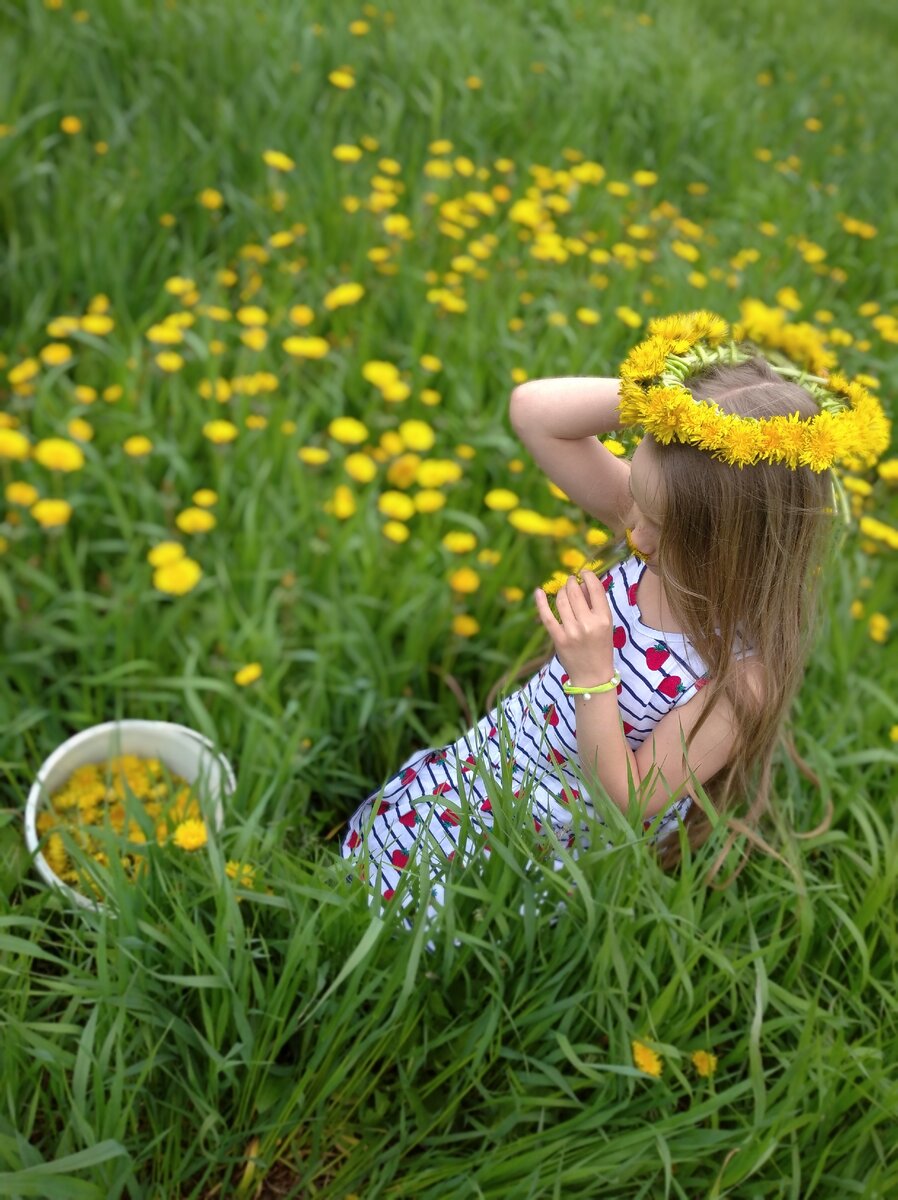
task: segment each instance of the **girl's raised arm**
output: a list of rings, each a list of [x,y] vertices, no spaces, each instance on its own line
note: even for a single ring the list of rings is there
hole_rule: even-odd
[[[623,532],[625,516],[632,504],[628,486],[630,468],[628,462],[618,459],[596,440],[596,435],[610,432],[619,426],[618,379],[583,377],[566,377],[525,382],[511,391],[510,418],[513,428],[536,462],[549,478],[586,512],[616,533]]]

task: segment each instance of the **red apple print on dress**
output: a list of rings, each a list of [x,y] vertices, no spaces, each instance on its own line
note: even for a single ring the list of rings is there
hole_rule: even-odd
[[[553,727],[556,727],[559,723],[559,718],[556,711],[554,703],[551,703],[547,706],[540,706],[544,717],[547,723]]]
[[[399,818],[400,823],[409,828],[413,828],[416,824],[416,814],[413,808],[408,813],[402,814]]]
[[[695,683],[696,690],[699,690],[704,687],[708,684],[708,680],[706,677],[702,677],[697,679]]]
[[[567,761],[565,757],[557,749],[553,748],[547,752],[546,756],[549,762],[558,765],[564,765]]]
[[[489,738],[493,738],[497,736],[498,730],[496,726],[492,726],[489,731],[488,736]]]
[[[649,669],[654,671],[659,670],[669,656],[670,652],[663,642],[659,641],[646,651],[646,662]]]
[[[613,581],[612,577],[610,573],[602,577],[601,581],[604,589],[607,593],[613,586]]]
[[[657,691],[662,694],[668,697],[673,698],[685,691],[679,676],[672,675],[665,678],[658,686]]]
[[[425,761],[428,764],[432,764],[438,762],[445,761],[448,754],[448,750],[444,748],[430,753],[427,757]]]
[[[637,598],[638,580],[630,585],[627,590],[628,602],[634,608],[637,604]]]
[[[382,801],[377,811],[377,816],[382,815],[387,812],[390,807],[389,803],[386,801]]]
[[[383,893],[383,897],[388,900],[392,898],[395,894],[394,889],[390,888],[386,888]]]
[[[409,856],[403,849],[398,849],[393,851],[391,858],[392,864],[400,870],[406,866],[409,860]]]
[[[405,769],[401,779],[401,784],[404,786],[409,784],[416,778],[418,773],[418,770],[410,767]]]
[[[623,730],[626,735],[632,732],[634,728],[634,726],[624,720],[623,725]]]
[[[474,756],[468,755],[463,763],[462,762],[461,768],[463,772],[470,770],[475,765],[475,761]]]
[[[538,819],[534,818],[534,826],[537,833],[541,832],[542,826]]]
[[[613,633],[613,646],[618,649],[622,649],[626,642],[626,629],[622,626],[615,626]]]
[[[643,819],[643,827],[646,831],[650,827],[652,823],[650,819]]]
[[[455,826],[459,826],[459,819],[457,815],[449,809],[445,809],[440,815],[440,819],[443,823]]]
[[[564,805],[569,805],[572,798],[579,799],[580,795],[579,791],[575,789],[565,789],[556,797]]]
[[[616,695],[620,695],[623,689],[623,684],[619,683],[616,688]]]
[[[347,843],[350,850],[354,849],[361,841],[360,835],[356,831],[352,831]]]
[[[451,791],[451,785],[447,782],[441,782],[433,790],[433,795],[441,795]]]
[[[560,681],[562,685],[566,684],[569,680],[569,675],[565,672],[561,677]]]
[[[481,805],[481,811],[492,812],[491,800],[487,797]]]

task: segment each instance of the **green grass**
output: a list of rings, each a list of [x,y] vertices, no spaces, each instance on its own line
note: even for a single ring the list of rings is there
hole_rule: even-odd
[[[483,711],[495,682],[545,648],[529,595],[571,548],[586,550],[584,516],[549,492],[506,420],[512,375],[612,374],[637,334],[616,316],[710,307],[735,320],[741,301],[796,288],[800,318],[824,322],[846,369],[876,376],[887,409],[896,381],[893,333],[876,317],[898,314],[893,135],[896,15],[884,2],[813,13],[797,3],[625,5],[396,3],[353,37],[357,6],[84,0],[85,22],[36,2],[0,3],[0,410],[35,442],[89,422],[84,469],[62,476],[31,462],[0,462],[3,487],[24,481],[74,507],[67,526],[49,532],[9,497],[0,531],[0,787],[0,1197],[131,1198],[282,1195],[339,1197],[886,1198],[898,1192],[896,743],[896,639],[870,640],[868,615],[894,616],[895,560],[852,533],[831,571],[818,644],[789,725],[797,749],[820,779],[816,788],[783,753],[764,837],[780,858],[756,853],[728,889],[705,885],[726,830],[667,876],[623,817],[614,852],[592,851],[560,872],[527,863],[526,816],[506,797],[490,863],[451,875],[441,922],[405,933],[393,908],[377,916],[338,858],[337,826],[415,748],[453,740]],[[21,810],[40,763],[75,731],[120,716],[177,720],[214,738],[239,776],[222,833],[191,857],[154,847],[148,885],[111,884],[112,917],[73,912],[40,885],[23,846]],[[370,484],[352,482],[326,425],[341,413],[364,419],[372,445],[408,418],[429,421],[437,438],[429,455],[462,465],[441,511],[413,516],[405,544],[388,541],[377,505],[390,461]],[[537,180],[530,168],[570,169],[569,150],[604,166],[605,180],[572,191],[557,230],[596,249],[651,247],[653,262],[538,261],[508,212]],[[262,305],[271,337],[261,352],[240,344],[238,324],[197,317],[174,375],[157,367],[146,330],[184,307],[163,285],[176,274],[194,279],[201,305]],[[41,366],[30,394],[10,385],[7,372],[51,342],[47,322],[85,309],[103,293],[116,324],[109,336],[73,334],[71,366]],[[365,203],[381,157],[397,160],[412,239],[391,238]],[[178,599],[155,589],[148,551],[173,538],[203,567],[199,586]],[[572,523],[565,537],[528,537],[482,503],[490,488],[511,487],[525,506]],[[504,183],[509,194],[458,240],[440,230],[439,203]],[[482,280],[459,271],[466,312],[445,312],[427,293],[481,238],[492,238]],[[368,359],[395,361],[413,388],[406,402],[386,403],[360,373]],[[439,137],[490,176],[427,177],[428,143]],[[218,492],[211,532],[183,534],[174,521],[200,487]],[[200,384],[271,371],[276,390],[210,401]],[[861,510],[896,525],[896,496],[874,472]],[[440,541],[450,529],[469,529],[500,562],[450,554]],[[329,338],[326,359],[295,361],[280,345],[298,331]],[[366,286],[359,305],[327,313],[322,297],[346,279]],[[299,224],[305,232],[258,264],[241,251]],[[224,873],[228,858],[256,864],[260,887],[241,892]],[[324,507],[338,483],[351,486],[359,509],[343,521]],[[634,1038],[662,1054],[660,1080],[633,1067]],[[474,595],[453,595],[446,575],[466,564],[482,577]],[[232,419],[240,436],[216,447],[202,433],[210,418]],[[331,146],[377,137],[358,164],[336,163]],[[82,404],[74,387],[118,385],[121,399]],[[261,158],[269,147],[289,153],[297,168],[278,175]],[[343,63],[355,66],[357,87],[341,92],[326,77]],[[130,459],[122,442],[140,432],[154,442],[148,458]],[[308,467],[295,453],[306,444],[330,448],[330,462]],[[702,1079],[690,1061],[696,1049],[717,1054],[717,1072]],[[309,330],[295,329],[287,312],[301,302],[316,310]],[[224,207],[212,214],[195,199],[205,187],[221,190]],[[845,231],[840,214],[878,227],[872,240]],[[555,924],[538,899],[544,889],[568,905]],[[264,675],[244,689],[233,674],[258,660]],[[472,638],[451,632],[462,613],[480,624]],[[826,250],[822,264],[804,261],[801,238]],[[700,249],[694,264],[672,249],[683,239]],[[366,257],[386,245],[393,275]],[[60,132],[66,114],[83,120],[81,134]],[[658,172],[648,189],[631,182],[638,169]],[[431,376],[418,363],[425,352],[444,364]],[[608,193],[608,180],[629,181],[629,196]]]

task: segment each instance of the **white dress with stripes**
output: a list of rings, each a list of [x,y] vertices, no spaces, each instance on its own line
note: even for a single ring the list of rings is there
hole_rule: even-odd
[[[574,700],[561,690],[568,677],[556,655],[518,691],[506,698],[455,743],[414,753],[387,782],[364,800],[350,818],[340,847],[344,858],[357,860],[357,874],[389,901],[406,870],[426,854],[430,863],[433,899],[439,904],[444,896],[438,876],[459,853],[465,862],[478,852],[488,855],[496,781],[512,780],[514,796],[528,788],[535,834],[549,830],[575,858],[578,846],[589,847],[587,834],[603,823],[585,790],[577,751]],[[669,711],[692,698],[706,682],[705,667],[683,633],[658,631],[643,623],[636,594],[646,567],[633,556],[612,569],[602,578],[613,617],[614,665],[621,676],[617,699],[627,743],[634,752]],[[659,821],[644,821],[645,828],[655,825],[653,840],[669,835],[692,802],[687,795],[669,806]],[[575,836],[571,801],[582,816],[584,808],[588,819],[579,823],[579,838]]]

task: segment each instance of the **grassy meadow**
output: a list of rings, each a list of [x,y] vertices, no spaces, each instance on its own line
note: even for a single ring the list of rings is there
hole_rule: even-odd
[[[734,321],[749,301],[821,329],[844,371],[863,376],[893,417],[898,341],[898,161],[893,151],[898,13],[882,0],[809,8],[792,0],[753,4],[404,1],[381,5],[270,0],[0,0],[0,789],[0,1196],[79,1200],[269,1197],[528,1200],[539,1197],[887,1200],[898,1194],[898,804],[897,459],[844,481],[854,519],[830,565],[817,645],[788,730],[805,770],[783,751],[762,850],[740,835],[712,887],[705,878],[728,841],[725,824],[674,873],[659,869],[635,821],[610,811],[617,847],[528,868],[527,818],[507,796],[485,869],[453,870],[439,923],[402,930],[394,904],[375,912],[339,857],[339,827],[412,750],[454,740],[494,702],[495,688],[550,648],[535,615],[533,587],[615,547],[537,471],[507,422],[509,390],[527,377],[612,374],[653,315],[707,307]],[[41,883],[24,845],[22,811],[38,768],[62,741],[98,722],[137,717],[184,723],[212,738],[237,771],[223,826],[196,850],[149,844],[140,886],[110,866],[105,914],[77,911]],[[542,888],[568,905],[556,921],[537,903]]]

